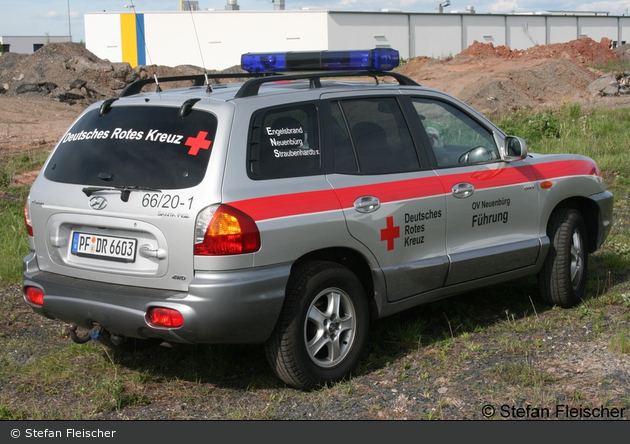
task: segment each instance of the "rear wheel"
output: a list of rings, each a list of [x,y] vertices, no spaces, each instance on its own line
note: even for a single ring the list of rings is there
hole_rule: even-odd
[[[290,280],[282,313],[277,325],[266,345],[266,352],[269,363],[278,376],[288,384],[301,389],[308,389],[345,378],[357,367],[367,338],[369,318],[368,306],[363,288],[357,277],[347,268],[336,263],[321,261],[307,263],[297,269]]]
[[[580,212],[574,209],[566,208],[556,210],[552,213],[548,227],[548,234],[550,238],[550,249],[542,269],[538,274],[539,292],[544,302],[550,305],[556,305],[566,308],[573,306],[582,300],[585,291],[588,257],[586,227]]]

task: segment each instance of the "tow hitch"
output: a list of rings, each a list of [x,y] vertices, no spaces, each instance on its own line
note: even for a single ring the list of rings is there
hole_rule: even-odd
[[[91,339],[98,342],[101,338],[105,344],[116,346],[120,345],[128,339],[126,337],[113,334],[106,330],[98,323],[94,323],[94,327],[84,336],[79,337],[76,332],[78,327],[75,323],[71,323],[67,326],[71,340],[78,344],[82,344],[87,342]]]
[[[101,326],[97,324],[91,329],[87,335],[80,337],[76,334],[77,326],[75,323],[72,323],[67,326],[69,333],[70,337],[74,342],[78,344],[82,344],[87,342],[91,339],[97,341],[100,335]]]

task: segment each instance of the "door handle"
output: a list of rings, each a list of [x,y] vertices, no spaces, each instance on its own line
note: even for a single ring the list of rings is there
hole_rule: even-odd
[[[380,203],[379,199],[373,196],[364,196],[359,198],[354,201],[354,206],[355,210],[361,213],[370,213],[375,211],[380,208]]]
[[[469,183],[458,183],[452,187],[452,193],[455,198],[461,199],[471,197],[474,193],[474,186]]]

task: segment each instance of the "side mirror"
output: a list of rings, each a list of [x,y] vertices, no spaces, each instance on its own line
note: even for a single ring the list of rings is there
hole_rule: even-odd
[[[507,136],[505,139],[504,160],[509,162],[512,161],[522,160],[526,158],[528,154],[527,146],[525,141],[521,138],[516,136]]]
[[[464,153],[459,157],[458,162],[461,163],[476,163],[489,161],[493,159],[493,152],[489,150],[483,146],[478,146]],[[494,157],[496,158],[496,154]]]

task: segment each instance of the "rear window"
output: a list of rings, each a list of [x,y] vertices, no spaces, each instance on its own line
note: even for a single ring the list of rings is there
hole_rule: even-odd
[[[269,179],[316,175],[321,173],[322,166],[319,139],[318,112],[314,104],[304,104],[286,108],[282,107],[263,111],[254,116],[250,131],[249,176],[254,179]]]
[[[99,117],[99,110],[95,109],[84,116],[63,136],[44,172],[45,177],[55,182],[102,186],[136,186],[163,189],[175,189],[191,187],[199,184],[205,175],[217,126],[216,116],[203,111],[195,110],[183,118],[179,118],[179,108],[151,107],[120,107],[114,107],[105,115]]]

